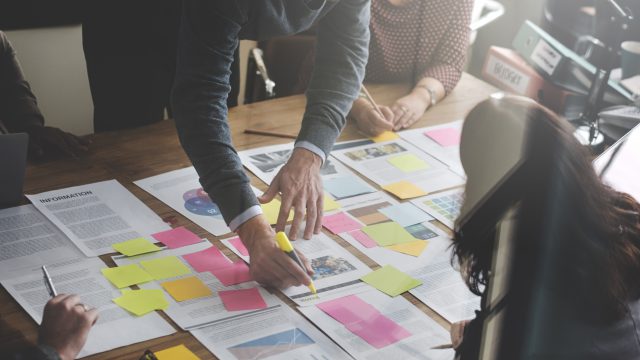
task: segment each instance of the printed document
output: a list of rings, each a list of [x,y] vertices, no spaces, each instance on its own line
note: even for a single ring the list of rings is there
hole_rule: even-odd
[[[460,160],[460,148],[459,143],[440,143],[428,135],[437,131],[452,130],[460,132],[462,129],[463,121],[457,121],[441,125],[403,131],[398,133],[401,138],[447,165],[452,171],[461,176],[465,177],[465,173]]]

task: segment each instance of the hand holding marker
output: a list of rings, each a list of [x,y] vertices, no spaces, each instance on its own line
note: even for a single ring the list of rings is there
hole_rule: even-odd
[[[286,255],[287,255],[295,262],[304,270],[305,268],[302,262],[298,256],[286,234],[283,232],[277,232],[276,235],[276,241],[280,249],[284,251]],[[318,294],[314,284],[312,280],[308,286],[312,294]]]

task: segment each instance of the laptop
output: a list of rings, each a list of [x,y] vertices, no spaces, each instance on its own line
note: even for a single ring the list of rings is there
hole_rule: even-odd
[[[21,201],[23,196],[23,185],[27,161],[28,137],[27,133],[19,133],[15,134],[0,134],[0,208],[18,205]]]

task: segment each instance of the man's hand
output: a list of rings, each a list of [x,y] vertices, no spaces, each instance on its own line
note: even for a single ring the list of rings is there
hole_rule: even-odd
[[[262,284],[269,285],[283,289],[293,286],[309,285],[311,281],[310,276],[314,273],[303,253],[297,252],[306,269],[301,269],[299,265],[283,252],[278,246],[275,241],[275,233],[263,215],[259,215],[249,220],[240,226],[237,230],[239,236],[248,250],[250,257],[250,272],[253,279]]]
[[[257,199],[262,203],[269,203],[280,191],[282,200],[281,206],[275,231],[284,231],[285,226],[292,207],[295,209],[293,222],[289,234],[290,239],[295,240],[306,212],[306,225],[304,233],[304,239],[310,239],[312,235],[320,232],[322,225],[323,203],[324,195],[320,173],[322,161],[317,155],[305,149],[296,148],[287,163],[282,167],[265,193]]]
[[[45,306],[42,323],[39,330],[39,343],[49,346],[57,351],[61,359],[65,360],[70,359],[75,359],[85,344],[90,330],[98,318],[98,309],[88,309],[80,302],[80,298],[76,295],[72,295],[60,294],[49,301]]]
[[[33,126],[27,130],[29,137],[30,156],[37,160],[49,158],[61,154],[71,157],[76,158],[81,154],[87,152],[90,141],[57,128],[44,126]]]

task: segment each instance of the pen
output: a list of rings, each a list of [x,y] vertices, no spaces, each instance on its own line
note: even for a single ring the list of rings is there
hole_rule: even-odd
[[[51,279],[49,274],[45,266],[44,265],[40,268],[42,268],[43,275],[45,284],[49,293],[51,297],[53,297],[57,296],[57,293]]]
[[[252,134],[266,136],[279,137],[284,138],[297,139],[297,135],[276,132],[264,130],[249,129],[245,129],[244,132],[246,134]]]
[[[442,344],[444,345],[440,345],[432,347],[431,349],[448,349],[453,348],[453,345],[451,344]]]
[[[290,241],[284,232],[277,232],[276,235],[276,241],[280,249],[282,250],[304,270],[305,269],[300,259],[294,249]],[[308,286],[310,290],[314,295],[318,293],[312,280]]]
[[[361,90],[362,92],[365,96],[368,101],[374,108],[379,115],[383,117],[381,118],[385,118],[384,114],[382,112],[377,104],[369,92],[364,85],[361,85]]]

